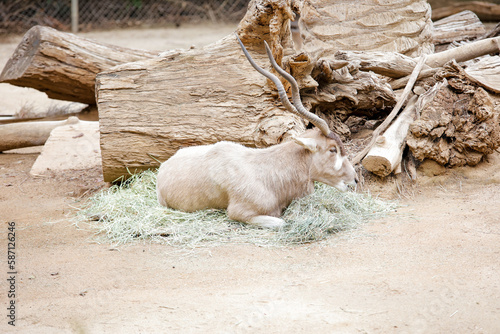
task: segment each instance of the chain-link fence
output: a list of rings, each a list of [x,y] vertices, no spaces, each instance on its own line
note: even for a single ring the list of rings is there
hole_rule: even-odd
[[[78,13],[78,15],[73,17],[73,22],[77,21],[79,30],[87,31],[94,29],[107,29],[119,27],[179,25],[188,22],[206,21],[217,22],[238,22],[245,13],[249,0],[81,0],[77,1],[73,0],[73,14]],[[36,25],[46,25],[64,31],[70,31],[72,26],[72,0],[0,0],[0,33],[21,33]]]

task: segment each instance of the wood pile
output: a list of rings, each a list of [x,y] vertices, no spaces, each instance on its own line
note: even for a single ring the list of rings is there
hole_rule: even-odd
[[[268,42],[278,63],[298,80],[304,105],[327,121],[332,129],[352,144],[353,163],[361,163],[368,170],[380,176],[398,173],[405,160],[406,145],[417,160],[432,159],[445,166],[474,165],[500,146],[499,108],[496,101],[500,88],[500,59],[498,55],[500,39],[495,31],[488,33],[476,14],[469,10],[446,16],[432,24],[430,7],[425,0],[386,0],[383,5],[370,0],[359,1],[356,6],[347,6],[343,1],[309,0],[252,0],[236,32],[259,65],[270,68],[263,46],[264,39]],[[94,42],[44,27],[36,27],[29,31],[0,75],[0,81],[39,89],[56,98],[97,104],[99,112],[101,153],[105,181],[112,181],[129,173],[156,167],[183,146],[209,144],[222,140],[236,141],[248,146],[259,147],[273,145],[303,131],[309,124],[285,111],[278,101],[274,86],[250,67],[232,34],[200,49],[174,50],[160,53],[119,48]],[[302,49],[296,49],[291,36],[290,23],[298,13],[302,39]]]

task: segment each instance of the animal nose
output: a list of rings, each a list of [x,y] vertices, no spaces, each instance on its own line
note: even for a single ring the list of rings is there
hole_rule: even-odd
[[[355,174],[355,179],[354,177],[355,184],[358,184],[359,180],[358,176],[359,175]]]

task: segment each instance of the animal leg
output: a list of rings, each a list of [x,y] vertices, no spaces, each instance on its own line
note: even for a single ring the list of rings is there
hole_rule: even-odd
[[[237,204],[233,203],[230,203],[227,209],[228,217],[235,220],[255,225],[261,227],[273,229],[278,229],[285,224],[285,221],[282,219],[268,215],[261,215],[248,204]]]
[[[259,227],[263,227],[273,229],[278,229],[285,225],[286,223],[283,219],[270,216],[260,215],[258,216],[252,217],[247,223],[259,226]]]

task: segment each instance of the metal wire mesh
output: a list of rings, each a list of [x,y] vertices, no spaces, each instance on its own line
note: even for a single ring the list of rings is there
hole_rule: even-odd
[[[217,22],[238,22],[245,13],[249,0],[79,0],[78,9],[79,30],[106,29],[118,27],[179,25],[188,22],[206,21]],[[46,25],[64,31],[71,31],[71,0],[0,0],[0,33],[21,33],[36,25]]]

